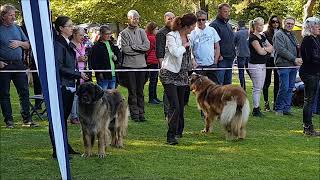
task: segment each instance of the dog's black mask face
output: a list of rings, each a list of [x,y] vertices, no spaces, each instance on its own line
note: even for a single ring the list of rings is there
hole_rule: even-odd
[[[86,82],[88,83],[81,84],[78,89],[77,94],[79,98],[79,103],[82,104],[93,104],[98,100],[104,95],[104,92],[102,88],[101,87],[90,82]]]

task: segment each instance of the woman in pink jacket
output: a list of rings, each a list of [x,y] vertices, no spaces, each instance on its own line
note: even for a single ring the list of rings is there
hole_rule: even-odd
[[[85,32],[83,28],[77,27],[76,26],[73,30],[73,33],[71,37],[71,41],[70,45],[74,50],[76,54],[77,66],[78,70],[85,70],[87,66],[87,57],[85,51],[85,45],[83,44],[84,36]],[[78,116],[78,99],[77,95],[75,95],[71,112],[70,117],[70,123],[73,124],[80,124],[80,122]],[[85,80],[81,78],[78,81],[78,85],[79,83],[81,84],[85,82]]]

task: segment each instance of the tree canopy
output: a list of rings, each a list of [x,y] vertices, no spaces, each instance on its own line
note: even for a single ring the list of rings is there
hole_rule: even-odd
[[[249,20],[259,16],[267,20],[270,15],[275,14],[283,17],[288,16],[292,16],[297,18],[301,22],[303,18],[303,7],[307,2],[309,0],[287,0],[283,1],[279,0],[201,0],[168,0],[164,1],[158,0],[51,0],[51,7],[53,15],[53,19],[59,15],[66,15],[71,17],[73,21],[79,24],[82,23],[97,23],[101,24],[113,22],[114,23],[125,24],[127,21],[126,13],[131,9],[137,10],[141,16],[141,24],[144,26],[148,21],[153,21],[160,25],[163,25],[163,14],[168,11],[170,11],[178,15],[188,12],[194,12],[200,8],[204,9],[206,7],[209,12],[209,18],[211,19],[215,17],[217,12],[217,6],[219,3],[226,2],[232,5],[231,18],[237,20]],[[314,5],[312,13],[320,15],[320,1],[312,0],[314,1]],[[11,3],[19,8],[20,0],[0,0],[0,4]]]

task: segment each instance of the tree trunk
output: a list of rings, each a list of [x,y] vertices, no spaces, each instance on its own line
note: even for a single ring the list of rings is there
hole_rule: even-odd
[[[304,6],[304,13],[303,20],[306,20],[307,18],[312,16],[313,15],[312,12],[313,8],[315,4],[316,0],[308,0],[306,4]]]
[[[208,13],[208,3],[206,3],[206,0],[200,0],[200,9],[203,10]]]

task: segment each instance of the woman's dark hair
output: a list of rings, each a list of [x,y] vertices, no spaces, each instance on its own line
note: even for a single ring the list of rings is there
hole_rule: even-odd
[[[281,29],[282,27],[281,18],[280,20],[279,16],[275,15],[274,15],[270,16],[270,17],[268,21],[268,23],[267,32],[268,32],[272,34],[272,38],[273,37],[274,31],[272,25],[272,20],[273,18],[277,18],[278,22],[279,20],[279,25],[278,29]]]
[[[157,24],[156,23],[152,21],[153,22],[149,22],[146,26],[145,30],[146,32],[152,34],[150,33],[154,33],[152,32],[157,28]]]
[[[172,31],[174,31],[181,30],[182,28],[190,26],[196,23],[197,21],[197,17],[192,13],[188,13],[186,14],[185,14],[181,17],[179,16],[174,19],[172,27]]]
[[[54,23],[56,31],[57,31],[60,35],[61,31],[59,27],[62,26],[62,27],[66,25],[66,24],[70,19],[69,17],[65,16],[58,16],[55,22]]]

